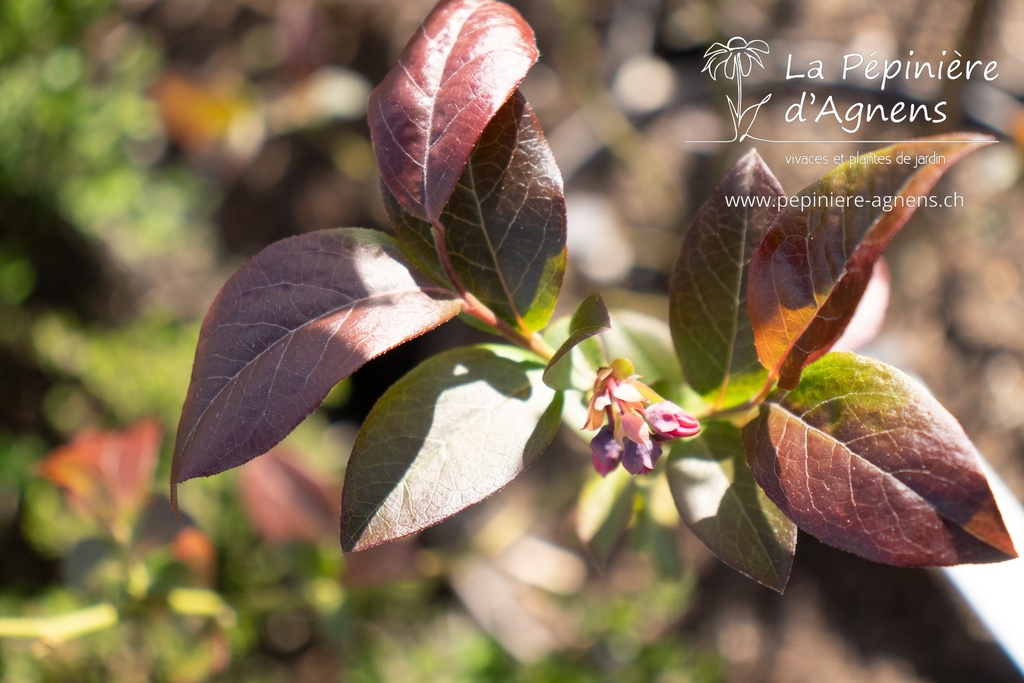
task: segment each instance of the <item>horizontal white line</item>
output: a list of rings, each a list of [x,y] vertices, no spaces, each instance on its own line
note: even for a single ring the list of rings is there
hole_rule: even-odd
[[[899,144],[927,144],[945,142],[970,142],[983,143],[1000,142],[996,140],[958,139],[936,139],[922,140],[918,139],[900,140],[774,140],[755,138],[747,138],[753,141],[780,144],[790,143],[795,144],[828,144],[832,143],[851,144],[871,144],[876,143]],[[684,140],[685,143],[723,144],[738,143],[738,141]]]

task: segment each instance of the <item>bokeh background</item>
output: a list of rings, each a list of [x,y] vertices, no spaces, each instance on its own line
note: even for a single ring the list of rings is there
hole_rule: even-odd
[[[817,682],[1016,681],[1021,676],[939,574],[872,565],[801,536],[793,576],[783,598],[723,567],[679,524],[664,493],[653,492],[606,571],[596,571],[574,536],[574,504],[588,467],[585,445],[571,434],[561,435],[534,470],[483,505],[413,539],[343,558],[337,542],[338,496],[348,448],[362,418],[385,388],[427,354],[478,338],[457,321],[368,365],[336,389],[322,408],[276,451],[236,471],[182,486],[183,525],[170,515],[167,499],[169,458],[202,315],[220,285],[246,258],[276,239],[325,227],[386,227],[364,113],[366,98],[432,6],[431,0],[1,0],[0,5],[0,681],[656,681]],[[945,125],[867,124],[856,138],[883,139],[966,129],[992,132],[1001,141],[961,162],[937,190],[965,196],[963,209],[921,211],[898,237],[888,255],[893,289],[889,317],[871,351],[923,377],[1021,499],[1024,495],[1024,346],[1022,145],[1024,141],[1024,3],[1011,1],[609,0],[520,0],[512,2],[534,27],[543,56],[522,87],[540,117],[566,181],[571,259],[563,299],[566,313],[585,295],[600,289],[610,304],[664,317],[667,276],[685,226],[727,167],[751,146],[686,143],[730,136],[725,98],[732,86],[701,73],[706,46],[736,36],[769,41],[774,57],[743,83],[752,98],[779,92],[757,117],[759,137],[792,138],[778,107],[797,86],[785,82],[782,53],[834,61],[849,51],[890,57],[951,51],[1000,64],[996,82],[937,81],[886,88],[831,79],[813,86],[839,103],[948,100]],[[758,143],[788,192],[795,192],[828,168],[784,163],[793,146]],[[821,143],[813,153],[867,152],[871,145]]]

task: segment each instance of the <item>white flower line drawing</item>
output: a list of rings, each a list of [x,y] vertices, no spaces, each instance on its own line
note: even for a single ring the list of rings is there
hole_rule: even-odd
[[[759,102],[744,109],[742,103],[743,90],[742,85],[743,77],[749,76],[755,63],[760,67],[765,68],[759,53],[766,55],[771,51],[768,45],[764,40],[747,40],[738,36],[729,39],[725,44],[717,42],[711,45],[703,56],[708,60],[701,72],[708,72],[713,80],[717,80],[719,70],[727,80],[735,79],[737,83],[737,95],[735,104],[727,94],[734,130],[734,137],[726,142],[741,141],[749,137],[748,133],[761,106],[771,98],[770,93]],[[743,120],[750,113],[749,121],[741,131]]]

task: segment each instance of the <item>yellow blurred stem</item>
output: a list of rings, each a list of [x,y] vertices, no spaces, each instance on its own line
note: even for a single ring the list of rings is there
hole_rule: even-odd
[[[29,638],[38,639],[54,643],[59,643],[88,634],[113,627],[118,623],[119,617],[116,608],[107,602],[65,614],[45,617],[8,617],[0,618],[0,637]]]

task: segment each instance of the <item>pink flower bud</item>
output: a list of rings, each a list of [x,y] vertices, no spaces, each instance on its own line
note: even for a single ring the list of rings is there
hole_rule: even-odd
[[[601,428],[591,441],[592,459],[594,469],[603,477],[613,470],[617,466],[624,448],[615,440],[612,428],[606,425]]]
[[[626,413],[621,416],[622,431],[626,437],[635,442],[647,446],[650,442],[650,430],[648,425],[641,416],[630,413]]]
[[[666,440],[695,436],[702,429],[697,419],[672,402],[664,401],[647,407],[644,412],[647,421],[656,436]]]

